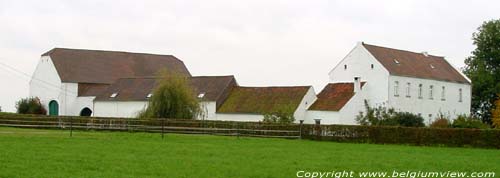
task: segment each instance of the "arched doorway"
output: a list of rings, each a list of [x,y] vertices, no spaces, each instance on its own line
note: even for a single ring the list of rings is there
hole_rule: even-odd
[[[49,102],[49,115],[53,116],[57,116],[60,114],[58,113],[59,107],[58,102],[54,100],[53,100]]]
[[[88,107],[86,107],[82,109],[80,113],[80,116],[91,116],[92,112]]]

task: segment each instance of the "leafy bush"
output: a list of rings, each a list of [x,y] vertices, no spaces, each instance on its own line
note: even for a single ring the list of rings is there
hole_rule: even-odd
[[[500,128],[500,94],[497,94],[498,98],[495,102],[495,107],[492,111],[492,123],[494,127],[499,128]]]
[[[356,121],[361,125],[368,125],[377,126],[381,125],[388,126],[396,126],[417,127],[421,127],[425,126],[423,122],[424,120],[422,117],[408,112],[398,112],[391,108],[388,109],[384,107],[380,106],[376,108],[371,108],[365,99],[365,103],[366,115],[362,112],[356,117]]]
[[[24,98],[20,100],[16,103],[17,113],[22,114],[37,114],[46,115],[47,113],[47,111],[41,103],[38,97],[30,97],[28,98]]]
[[[159,75],[159,81],[157,86],[153,92],[148,104],[148,107],[138,114],[138,118],[161,118],[184,119],[194,119],[199,116],[202,112],[201,106],[194,93],[194,91],[189,84],[188,77],[174,72],[170,72],[163,70]]]
[[[434,128],[449,128],[451,127],[450,116],[448,115],[446,115],[439,111],[438,116],[429,126],[429,127]]]
[[[293,110],[289,109],[281,109],[272,113],[268,113],[264,114],[264,117],[263,122],[268,123],[275,123],[286,124],[290,124],[294,122],[295,120],[293,113]]]
[[[451,126],[451,124],[449,120],[444,118],[439,118],[435,120],[430,124],[431,129],[432,128],[450,128]]]
[[[412,127],[423,127],[425,126],[423,122],[424,120],[422,117],[409,112],[396,112],[393,118],[399,126]]]
[[[453,121],[452,126],[454,128],[469,128],[482,129],[486,129],[491,127],[489,125],[484,123],[479,119],[473,117],[469,117],[464,115],[460,115]]]

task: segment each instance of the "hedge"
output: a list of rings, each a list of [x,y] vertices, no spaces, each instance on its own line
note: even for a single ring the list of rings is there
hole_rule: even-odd
[[[364,143],[387,144],[400,144],[424,146],[438,146],[461,147],[500,148],[500,130],[496,129],[467,129],[445,128],[428,128],[406,127],[369,126],[357,126],[335,125],[323,125],[321,126],[306,126],[304,129],[304,134],[307,138],[317,140],[345,142]]]

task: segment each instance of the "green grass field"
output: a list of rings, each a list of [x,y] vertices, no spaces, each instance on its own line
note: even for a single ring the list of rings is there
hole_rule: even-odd
[[[458,148],[424,147],[389,145],[355,144],[298,140],[252,138],[200,135],[189,135],[167,134],[162,141],[160,134],[142,133],[76,131],[71,139],[68,131],[24,129],[0,127],[0,177],[295,177],[298,170],[313,171],[393,171],[493,171],[500,175],[500,150],[486,149]]]

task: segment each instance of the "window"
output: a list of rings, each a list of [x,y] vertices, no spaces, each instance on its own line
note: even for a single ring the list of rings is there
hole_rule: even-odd
[[[399,82],[397,81],[395,81],[394,88],[394,96],[398,97],[399,95]]]
[[[410,93],[411,87],[411,85],[408,81],[406,89],[406,96],[407,98],[411,97]]]
[[[347,65],[344,65],[344,70],[346,70],[347,69]]]
[[[421,84],[419,84],[418,93],[418,98],[420,99],[424,98],[422,96],[422,89],[423,85]]]
[[[441,100],[444,101],[445,101],[445,86],[442,86],[441,96]]]
[[[374,64],[371,64],[371,69],[374,69]]]
[[[462,102],[462,90],[460,87],[459,92],[459,102]]]
[[[397,60],[395,59],[394,59],[394,63],[399,64],[401,63]]]
[[[433,99],[433,85],[430,85],[429,90],[429,99]]]
[[[115,98],[118,94],[117,91],[116,93],[112,93],[110,96],[111,98]]]

